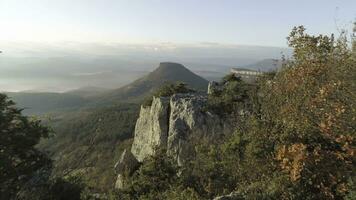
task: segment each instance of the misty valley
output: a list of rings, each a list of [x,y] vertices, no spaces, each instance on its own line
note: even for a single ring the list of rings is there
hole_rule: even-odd
[[[0,0],[0,24],[3,29],[0,34],[0,200],[261,200],[356,200],[356,38],[355,3],[351,1],[284,2],[230,1],[125,1],[90,1]],[[330,12],[335,8],[344,12],[330,21]]]

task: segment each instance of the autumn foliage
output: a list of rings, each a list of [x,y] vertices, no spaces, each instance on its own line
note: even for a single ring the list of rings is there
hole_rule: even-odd
[[[278,74],[262,87],[265,95],[262,101],[262,111],[267,129],[276,148],[276,159],[279,163],[280,168],[288,173],[292,182],[302,191],[318,199],[338,199],[346,196],[349,190],[347,181],[355,176],[355,132],[356,128],[355,107],[356,98],[355,94],[356,88],[355,84],[356,76],[356,62],[349,47],[344,34],[338,40],[331,36],[311,36],[305,33],[304,27],[296,27],[289,36],[289,44],[294,50],[294,56]]]
[[[188,199],[183,194],[188,194],[201,199],[211,199],[219,195],[234,194],[235,199],[294,199],[298,200],[313,199],[356,199],[355,183],[356,113],[355,103],[356,99],[356,59],[355,52],[343,33],[337,40],[334,36],[314,36],[307,34],[305,28],[301,26],[293,29],[288,39],[289,45],[294,51],[292,58],[283,61],[284,65],[279,71],[261,76],[254,87],[246,87],[240,82],[227,77],[232,84],[225,84],[221,94],[211,96],[213,108],[224,111],[224,107],[237,112],[242,107],[234,106],[234,99],[242,100],[249,110],[247,115],[240,116],[238,127],[232,135],[208,139],[199,138],[191,141],[195,147],[194,151],[195,159],[180,168],[178,177],[174,176],[177,185],[172,184],[162,191],[152,190],[146,190],[143,195],[156,196],[162,194],[176,194],[175,199]],[[151,176],[147,174],[137,178],[144,183],[150,183]],[[155,181],[166,183],[166,178],[159,178]],[[153,172],[163,170],[153,168]],[[144,163],[143,168],[149,165]]]

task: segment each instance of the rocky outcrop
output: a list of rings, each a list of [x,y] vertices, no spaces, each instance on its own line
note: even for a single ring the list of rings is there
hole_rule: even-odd
[[[139,162],[136,158],[130,151],[126,150],[124,150],[119,160],[115,165],[114,168],[118,175],[117,178],[115,185],[115,187],[119,189],[123,187],[124,183],[124,175],[129,175],[137,169],[140,163]]]
[[[125,149],[122,154],[119,161],[116,163],[114,167],[116,172],[119,173],[131,173],[139,166],[139,162],[133,154],[129,151]]]
[[[167,153],[176,158],[178,165],[182,165],[190,157],[192,151],[188,140],[193,137],[198,138],[212,136],[218,134],[229,134],[232,130],[232,124],[226,120],[222,120],[220,116],[213,114],[206,109],[207,103],[207,95],[183,94],[177,94],[172,96],[170,102],[170,110],[169,125],[167,147]]]
[[[212,81],[210,83],[209,81],[208,88],[208,94],[214,94],[218,92],[222,91],[223,88],[218,82]]]
[[[228,119],[223,118],[206,110],[207,102],[207,95],[191,94],[176,94],[171,97],[154,97],[151,106],[143,107],[142,105],[139,117],[136,124],[133,144],[131,148],[132,155],[138,162],[142,162],[146,158],[155,154],[156,149],[163,148],[167,150],[167,154],[176,159],[178,165],[184,165],[184,162],[192,157],[192,147],[190,141],[191,138],[209,137],[218,134],[229,134],[232,132],[234,123]],[[117,185],[118,188],[122,187],[122,170],[118,170],[119,175]],[[128,151],[124,151],[126,155],[128,162],[133,162],[130,157]],[[117,168],[122,165],[121,163]]]
[[[134,141],[131,150],[132,154],[141,162],[150,155],[154,155],[156,149],[162,147],[166,149],[168,154],[176,158],[179,165],[181,165],[188,155],[191,155],[188,144],[190,137],[194,136],[198,137],[219,134],[227,134],[231,132],[232,128],[232,123],[230,123],[225,119],[221,119],[221,117],[206,111],[207,97],[206,95],[189,94],[176,94],[169,98],[165,97],[154,97],[151,106],[147,107],[141,107],[140,115],[136,124]]]
[[[134,140],[132,146],[131,151],[138,161],[142,162],[145,158],[149,156],[154,154],[155,150],[159,147],[165,147],[167,143],[167,139],[169,114],[169,98],[165,97],[153,97],[152,105],[147,107],[141,106],[140,114],[138,119],[136,123],[135,129]]]

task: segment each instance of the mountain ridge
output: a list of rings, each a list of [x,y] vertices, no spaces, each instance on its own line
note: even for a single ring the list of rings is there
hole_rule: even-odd
[[[127,85],[117,89],[111,91],[99,97],[97,103],[121,101],[141,100],[150,93],[157,89],[166,83],[170,83],[183,82],[193,89],[200,91],[207,91],[208,82],[207,80],[197,75],[193,72],[181,64],[172,62],[161,62],[158,67],[147,75],[143,77],[138,79]]]
[[[207,91],[208,81],[192,72],[181,64],[170,62],[161,62],[157,68],[148,74],[140,78],[135,80],[129,84],[120,88],[111,90],[103,89],[102,90],[97,87],[86,87],[62,93],[52,92],[5,92],[16,102],[18,102],[18,106],[24,108],[26,114],[43,114],[58,111],[77,110],[83,108],[91,108],[105,106],[110,106],[115,104],[124,102],[133,103],[139,103],[146,96],[166,83],[170,83],[183,82],[193,89],[200,91]]]

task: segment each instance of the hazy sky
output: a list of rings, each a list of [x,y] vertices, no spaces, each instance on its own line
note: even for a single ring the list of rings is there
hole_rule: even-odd
[[[352,20],[356,19],[356,0],[0,0],[0,41],[56,42],[61,41],[92,42],[152,43],[159,42],[187,43],[208,42],[231,44],[263,45],[270,46],[286,46],[286,37],[293,26],[304,24],[311,33],[326,33],[337,32],[337,28],[349,28]]]

